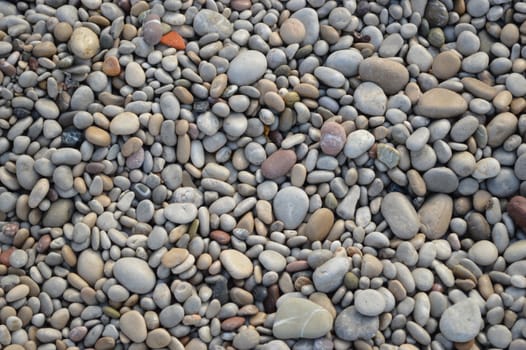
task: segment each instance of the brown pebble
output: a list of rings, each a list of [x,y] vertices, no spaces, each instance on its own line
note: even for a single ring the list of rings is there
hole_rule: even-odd
[[[115,56],[109,56],[105,58],[102,68],[103,72],[108,76],[118,76],[121,72],[121,68],[120,63],[117,57]]]
[[[230,4],[232,8],[233,9],[237,11],[243,11],[249,9],[252,5],[252,1],[250,0],[231,0]]]
[[[292,273],[300,271],[307,270],[309,267],[308,262],[305,260],[299,260],[291,262],[287,265],[286,270],[287,272]]]
[[[266,313],[272,313],[276,311],[277,310],[276,305],[277,300],[280,296],[279,286],[275,284],[268,287],[267,292],[267,296],[264,300],[263,305],[264,303],[264,308]]]
[[[10,256],[11,256],[16,249],[15,247],[11,247],[6,250],[1,252],[0,255],[0,264],[2,264],[9,267],[10,266],[9,261]]]
[[[261,172],[263,176],[269,179],[276,179],[282,176],[286,175],[296,162],[297,158],[295,152],[291,150],[278,150],[272,154],[262,163],[261,168]]]
[[[521,196],[514,196],[508,203],[507,207],[507,211],[510,216],[513,220],[521,229],[526,231],[526,198]]]
[[[51,236],[49,235],[44,235],[42,236],[41,236],[37,244],[37,246],[36,248],[38,253],[45,253],[49,247],[51,240]]]
[[[98,127],[94,126],[91,126],[86,129],[85,134],[86,140],[96,146],[105,147],[109,146],[111,143],[111,138],[110,134],[106,131]]]
[[[39,43],[35,45],[32,51],[32,54],[36,57],[50,57],[57,53],[57,49],[54,43],[49,41],[45,41]]]
[[[216,241],[221,244],[227,244],[230,242],[230,238],[231,239],[229,234],[221,230],[215,230],[210,233],[210,238]]]
[[[342,125],[335,122],[327,122],[323,124],[321,130],[320,143],[320,147],[323,152],[329,155],[336,156],[342,150],[344,146],[346,141],[346,137],[345,130]]]
[[[221,328],[223,331],[227,331],[227,332],[236,330],[237,329],[245,323],[245,317],[235,316],[225,319],[221,324]]]
[[[53,34],[54,34],[55,39],[60,42],[67,42],[69,39],[73,31],[72,27],[69,23],[65,22],[59,22],[54,28]]]

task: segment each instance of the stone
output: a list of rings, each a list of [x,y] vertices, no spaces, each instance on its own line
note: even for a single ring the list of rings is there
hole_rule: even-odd
[[[359,339],[366,340],[372,339],[375,335],[379,328],[379,318],[376,316],[366,316],[359,313],[355,306],[351,306],[342,310],[336,318],[334,325],[335,334],[340,338],[347,341],[355,341]]]
[[[504,252],[503,256],[505,260],[509,263],[513,263],[517,261],[522,260],[526,258],[526,242],[525,240],[521,240],[513,243],[508,246]]]
[[[253,50],[246,50],[241,52],[231,61],[227,73],[228,79],[232,84],[241,85],[250,85],[258,80],[265,72],[267,68],[267,61],[265,56],[261,52]]]
[[[479,332],[483,321],[482,319],[480,310],[477,304],[474,300],[468,298],[457,303],[449,307],[442,313],[439,324],[440,331],[444,337],[453,342],[466,342],[475,338]]]
[[[193,27],[196,33],[201,36],[210,33],[217,33],[221,40],[228,38],[233,32],[233,24],[224,16],[218,12],[207,9],[201,9],[195,16],[193,19]]]
[[[170,344],[172,335],[166,330],[162,328],[158,328],[149,332],[146,339],[146,345],[151,348],[154,349],[159,349],[167,347]]]
[[[279,30],[280,35],[284,43],[288,44],[301,43],[304,39],[306,35],[305,27],[301,21],[295,18],[289,18],[282,23]]]
[[[265,177],[273,180],[283,176],[287,174],[294,165],[297,159],[296,154],[293,150],[283,150],[281,149],[271,154],[261,165],[261,174]]]
[[[273,203],[274,214],[277,219],[282,221],[286,229],[296,229],[304,220],[308,210],[309,202],[308,196],[306,194],[302,189],[290,186],[280,190],[274,198]]]
[[[321,66],[314,69],[314,75],[325,85],[335,88],[340,88],[345,84],[346,80],[345,76],[337,70],[329,67]]]
[[[349,49],[336,51],[330,54],[327,58],[325,62],[325,66],[333,68],[337,70],[342,73],[346,78],[351,77],[357,75],[360,66],[362,61],[363,61],[363,57],[359,51],[353,48]]]
[[[357,311],[361,314],[365,316],[377,316],[384,312],[386,305],[385,299],[383,294],[373,289],[368,289],[364,290],[360,290],[355,292],[355,296],[354,303]]]
[[[136,88],[140,87],[144,84],[146,80],[146,76],[143,69],[142,68],[138,63],[134,62],[130,62],[126,65],[125,72],[125,79],[127,83],[131,86]]]
[[[163,32],[162,23],[161,25],[160,17],[156,14],[150,13],[146,18],[144,22],[142,27],[143,31],[142,32],[145,42],[150,45],[157,45],[161,40]]]
[[[84,251],[78,256],[77,267],[77,273],[93,287],[99,279],[103,277],[104,273],[104,263],[99,253],[90,249]]]
[[[419,219],[422,226],[422,230],[428,239],[432,240],[439,239],[447,233],[452,216],[453,210],[453,200],[449,195],[441,194],[436,194],[426,200],[418,212]]]
[[[253,265],[251,261],[247,256],[240,252],[236,250],[232,249],[228,249],[222,251],[219,257],[222,265],[229,274],[235,279],[243,279],[247,278],[252,274],[253,270]]]
[[[320,147],[323,152],[328,155],[335,156],[339,154],[343,148],[347,139],[346,135],[345,130],[341,125],[335,122],[327,121],[329,122],[324,123],[320,131]]]
[[[112,119],[110,123],[110,132],[115,135],[130,135],[136,133],[140,126],[139,118],[135,113],[129,112],[121,112]]]
[[[418,114],[432,119],[447,118],[455,117],[465,112],[469,106],[462,96],[450,90],[442,88],[434,88],[429,90],[422,95],[418,101],[415,111]]]
[[[110,56],[106,57],[103,63],[102,69],[104,73],[108,76],[112,77],[117,76],[120,74],[121,70],[120,62],[116,56]]]
[[[278,304],[278,308],[275,317],[272,330],[273,335],[279,339],[293,339],[298,338],[313,339],[321,337],[331,331],[333,323],[333,318],[327,310],[315,303],[306,299],[291,297],[287,297]]]
[[[42,221],[42,225],[48,227],[61,227],[70,220],[73,214],[74,210],[74,205],[72,201],[67,199],[59,199],[52,203],[50,207],[47,211],[43,216]]]
[[[140,312],[134,310],[123,313],[119,320],[119,326],[122,333],[126,336],[133,342],[137,343],[141,343],[145,341],[147,337],[147,328],[146,323],[143,317]]]
[[[455,191],[458,187],[459,182],[458,178],[454,172],[450,169],[445,167],[437,167],[429,170],[424,173],[423,177],[428,191],[442,193],[451,193]]]
[[[156,278],[155,274],[145,261],[134,257],[125,257],[117,260],[113,267],[113,276],[127,289],[132,293],[145,294],[151,291],[154,287],[156,283]]]
[[[311,8],[302,8],[292,14],[291,18],[297,19],[302,22],[305,28],[306,33],[305,38],[302,43],[304,45],[313,45],[318,40],[320,28],[318,16],[317,12]]]
[[[509,112],[505,112],[497,115],[488,123],[486,127],[488,136],[488,145],[492,147],[497,147],[502,145],[506,139],[514,133],[518,124],[517,117],[513,114]]]
[[[425,11],[424,17],[426,18],[428,22],[430,27],[444,27],[448,22],[449,18],[449,14],[447,9],[445,5],[441,1],[437,0],[430,0],[427,4]]]
[[[332,292],[338,288],[342,284],[344,276],[348,271],[351,265],[351,263],[349,259],[345,257],[334,257],[316,268],[313,274],[313,280],[316,290],[326,293]]]
[[[381,208],[381,212],[390,227],[393,234],[402,239],[410,239],[414,237],[418,231],[420,226],[420,220],[413,206],[406,196],[398,192],[390,192],[382,199]]]
[[[481,240],[473,244],[473,246],[469,249],[468,253],[470,258],[477,264],[481,266],[488,266],[493,264],[497,259],[499,255],[497,248],[493,242],[486,240]]]
[[[323,242],[329,233],[333,225],[334,221],[334,215],[332,211],[326,208],[319,208],[311,215],[305,227],[304,234],[311,242],[318,241]]]
[[[96,146],[105,147],[109,146],[111,143],[111,138],[110,134],[106,131],[98,127],[94,126],[89,126],[85,131],[85,136],[86,140]]]
[[[409,72],[403,65],[393,60],[376,57],[370,57],[361,62],[359,68],[359,72],[360,78],[364,81],[370,81],[380,86],[387,95],[393,95],[404,89],[409,80]]]
[[[457,74],[461,67],[461,60],[458,54],[457,54],[452,51],[444,51],[439,54],[434,58],[432,66],[432,72],[438,79],[442,80],[446,80],[453,77]]]
[[[68,44],[69,48],[74,55],[81,59],[90,59],[98,53],[100,48],[99,39],[97,35],[90,29],[86,27],[81,27],[76,28],[71,35]]]
[[[348,135],[346,143],[344,149],[344,153],[346,157],[353,159],[359,157],[370,149],[373,145],[375,141],[375,137],[371,133],[366,130],[357,130],[352,132]]]
[[[364,82],[355,89],[354,94],[354,104],[357,109],[363,113],[368,115],[375,116],[379,116],[384,114],[386,110],[387,104],[387,97],[381,87],[374,83],[370,82]],[[467,103],[466,108],[467,110]]]
[[[164,214],[165,218],[175,223],[180,224],[187,224],[193,221],[197,216],[198,210],[195,204],[191,203],[172,203],[164,208]]]
[[[510,199],[507,205],[507,211],[510,216],[513,220],[522,230],[526,232],[526,198],[521,196],[515,196]]]

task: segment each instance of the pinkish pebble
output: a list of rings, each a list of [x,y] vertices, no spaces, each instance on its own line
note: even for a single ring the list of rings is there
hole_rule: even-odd
[[[345,129],[339,123],[329,121],[324,124],[321,129],[320,146],[323,152],[329,155],[336,156],[343,148],[345,144],[346,140],[346,136]]]
[[[276,179],[282,176],[286,175],[296,162],[297,158],[295,152],[291,150],[278,150],[272,154],[262,163],[261,168],[261,172],[263,176],[269,179]]]

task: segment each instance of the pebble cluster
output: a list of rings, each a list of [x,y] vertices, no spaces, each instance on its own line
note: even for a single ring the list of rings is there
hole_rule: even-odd
[[[526,2],[507,0],[162,0],[62,0],[0,1],[0,350],[126,349],[252,349],[271,350],[294,349],[402,349],[526,349],[526,146],[523,141],[526,129]]]

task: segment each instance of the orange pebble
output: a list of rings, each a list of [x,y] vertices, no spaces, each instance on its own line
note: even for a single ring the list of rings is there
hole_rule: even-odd
[[[177,33],[177,32],[173,31],[168,33],[163,36],[162,37],[160,42],[165,45],[181,50],[185,49],[186,45],[183,38]]]
[[[104,61],[102,68],[103,72],[108,76],[117,76],[119,75],[121,71],[121,67],[118,58],[114,56],[108,56]]]

